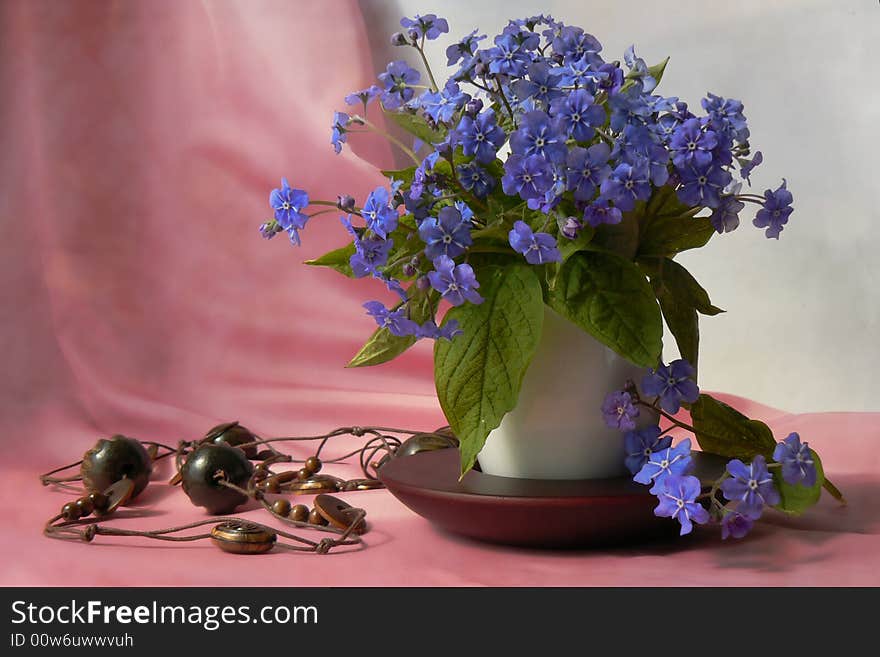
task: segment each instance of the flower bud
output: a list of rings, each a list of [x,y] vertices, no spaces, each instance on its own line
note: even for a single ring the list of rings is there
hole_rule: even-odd
[[[392,46],[400,46],[409,45],[404,34],[400,32],[396,32],[391,36],[390,41]]]
[[[337,207],[341,210],[345,212],[353,212],[355,208],[355,199],[350,195],[344,194],[346,195],[339,195],[337,198]]]
[[[473,98],[466,104],[465,111],[468,115],[475,116],[483,109],[483,101],[479,98]]]
[[[486,76],[489,72],[489,68],[486,63],[481,61],[476,63],[474,67],[474,71],[476,75],[481,76]]]
[[[422,276],[416,280],[416,285],[419,290],[423,291],[427,291],[431,286],[430,282],[427,276]]]
[[[421,36],[420,32],[415,29],[411,29],[408,31],[408,35],[412,42],[415,43],[418,41]]]
[[[418,269],[410,262],[403,265],[402,270],[403,274],[408,277],[414,276],[418,273]]]
[[[570,216],[560,220],[560,230],[563,235],[570,240],[574,240],[582,227],[581,221],[575,217]]]

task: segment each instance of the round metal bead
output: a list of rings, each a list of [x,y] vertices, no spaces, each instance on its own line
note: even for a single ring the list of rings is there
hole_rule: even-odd
[[[63,519],[67,521],[79,520],[81,513],[75,502],[69,502],[64,505],[61,510],[61,514]]]
[[[152,470],[152,461],[143,445],[137,440],[121,435],[115,435],[110,438],[99,440],[94,447],[85,453],[81,466],[81,472],[83,483],[88,490],[101,492],[119,480],[126,478],[134,482],[135,487],[132,497],[137,496],[147,486]]]
[[[299,522],[308,522],[310,512],[308,506],[301,504],[296,504],[291,509],[288,515],[289,519]]]
[[[278,536],[267,528],[243,521],[228,521],[216,525],[211,532],[211,538],[213,543],[223,550],[231,553],[242,554],[252,554],[263,553],[271,550]]]
[[[309,514],[308,518],[308,522],[313,525],[319,526],[323,526],[328,524],[327,519],[322,515],[318,509],[312,509]]]
[[[93,512],[94,508],[93,504],[89,496],[78,498],[75,503],[80,513],[80,517],[84,517],[89,515]]]
[[[276,499],[272,504],[271,508],[273,513],[280,516],[287,516],[291,510],[291,506],[290,502],[286,499]]]
[[[210,444],[202,444],[190,453],[181,468],[181,472],[183,489],[195,505],[205,507],[209,513],[216,514],[229,513],[248,499],[246,495],[219,483],[220,478],[241,488],[245,487],[253,472],[253,466],[241,449],[224,444]]]

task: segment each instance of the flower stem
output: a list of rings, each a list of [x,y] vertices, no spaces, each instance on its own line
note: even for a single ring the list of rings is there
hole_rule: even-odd
[[[502,100],[504,105],[506,108],[515,127],[516,123],[514,114],[512,109],[502,89],[501,84],[497,77],[493,78],[495,83],[498,94]]]
[[[420,45],[416,47],[420,55],[431,82],[434,92],[438,91],[439,89],[427,59],[424,52],[424,46],[425,38],[423,34],[423,36]]]

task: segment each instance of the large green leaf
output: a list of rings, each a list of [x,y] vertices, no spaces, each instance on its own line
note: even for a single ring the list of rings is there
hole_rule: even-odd
[[[699,332],[699,322],[697,313],[714,315],[724,311],[711,304],[708,294],[685,268],[678,263],[667,258],[656,264],[653,260],[650,267],[645,267],[650,271],[651,283],[667,324],[676,341],[681,356],[687,360],[696,368],[698,364]],[[644,268],[647,263],[640,261]]]
[[[434,144],[443,141],[445,133],[431,128],[423,118],[415,114],[411,114],[406,112],[386,111],[384,115],[410,134],[426,142]]]
[[[378,365],[389,361],[401,354],[415,344],[416,340],[415,336],[395,336],[383,326],[374,331],[370,338],[346,366],[350,368]],[[411,287],[412,297],[408,303],[408,317],[419,324],[433,318],[438,302],[437,294],[430,291],[424,292]],[[403,304],[398,304],[394,309],[398,308]]]
[[[794,515],[799,515],[811,506],[818,502],[825,481],[823,467],[816,451],[810,450],[817,474],[817,479],[813,486],[794,485],[786,483],[783,478],[780,469],[774,469],[773,474],[776,487],[780,494],[781,501],[775,508]]]
[[[701,394],[696,402],[691,405],[691,416],[697,440],[701,448],[705,451],[714,453],[730,458],[736,458],[748,461],[756,455],[761,454],[768,458],[772,457],[776,443],[769,427],[761,421],[750,419],[732,407],[706,394]]]
[[[651,287],[643,273],[630,261],[610,253],[586,251],[574,254],[561,269],[554,288],[547,291],[547,304],[556,311],[635,364],[646,367],[656,366],[662,349],[662,323],[660,310]]]
[[[478,305],[466,304],[450,309],[445,321],[457,320],[463,333],[451,341],[436,341],[434,351],[436,388],[441,406],[460,444],[462,475],[471,468],[489,433],[499,425],[504,415],[516,406],[523,378],[540,338],[544,313],[540,283],[534,269],[525,263],[514,263],[503,267],[484,265],[477,268],[484,302]]]
[[[315,259],[305,261],[304,264],[314,266],[322,266],[331,268],[341,273],[350,278],[355,277],[349,262],[351,257],[355,252],[354,241],[347,245],[329,252]]]

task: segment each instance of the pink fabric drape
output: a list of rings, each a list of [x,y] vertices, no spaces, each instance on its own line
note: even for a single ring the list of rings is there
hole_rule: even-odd
[[[747,544],[717,546],[714,537],[660,547],[598,553],[539,553],[482,546],[440,535],[382,491],[359,496],[374,524],[369,550],[329,559],[275,554],[248,562],[246,576],[237,561],[207,545],[104,548],[44,540],[39,528],[69,496],[40,488],[35,475],[53,465],[74,460],[99,437],[117,433],[164,441],[196,436],[218,421],[238,419],[262,434],[303,433],[350,423],[377,423],[432,428],[444,422],[433,394],[430,345],[419,345],[399,361],[378,369],[347,370],[342,367],[374,328],[358,304],[387,294],[375,281],[350,281],[330,272],[297,264],[345,242],[335,214],[312,220],[299,251],[278,238],[266,245],[255,229],[268,215],[267,194],[283,174],[315,198],[332,199],[343,191],[361,198],[382,179],[367,161],[391,164],[390,152],[378,142],[361,142],[357,153],[335,157],[328,142],[330,118],[346,93],[372,83],[374,70],[356,2],[62,2],[8,0],[0,5],[0,79],[3,91],[0,150],[0,261],[4,316],[0,339],[5,368],[0,397],[4,446],[2,487],[15,531],[0,537],[0,584],[124,584],[435,584],[878,583],[878,458],[867,447],[880,436],[876,414],[793,417],[767,409],[755,409],[781,431],[797,429],[825,455],[827,468],[850,493],[851,507],[843,511],[826,501],[811,519],[775,519]],[[180,492],[157,483],[135,508],[119,517],[120,526],[157,527],[200,517]],[[670,557],[689,565],[684,580],[669,581]]]

